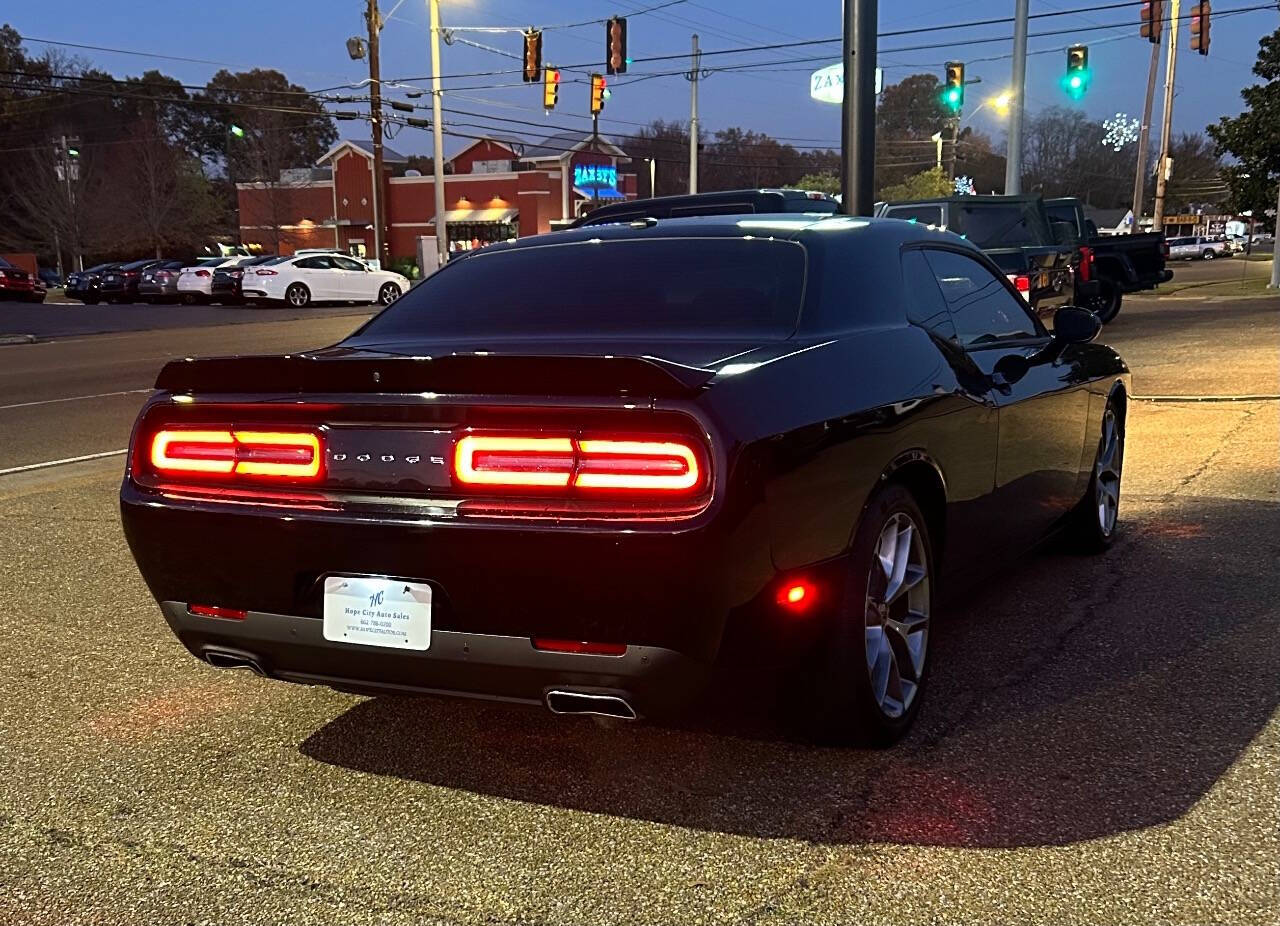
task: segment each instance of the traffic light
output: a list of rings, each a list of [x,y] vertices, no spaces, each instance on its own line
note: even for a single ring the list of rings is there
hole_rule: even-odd
[[[1163,0],[1143,0],[1141,11],[1141,20],[1140,35],[1154,44],[1160,44],[1163,26]]]
[[[523,78],[524,82],[536,82],[540,79],[542,68],[542,32],[538,30],[530,30],[524,33]]]
[[[1210,35],[1210,5],[1209,0],[1201,0],[1195,6],[1190,21],[1191,43],[1191,49],[1206,57],[1209,53]]]
[[[560,71],[549,66],[544,69],[543,75],[544,95],[544,109],[548,111],[553,110],[558,100],[558,88],[560,80]]]
[[[606,69],[608,74],[612,75],[626,72],[629,61],[627,57],[627,22],[625,18],[615,16],[606,22]]]
[[[604,76],[600,74],[591,74],[591,87],[590,110],[592,114],[598,114],[604,107],[604,102],[607,97],[606,81]]]
[[[954,114],[958,114],[962,108],[964,101],[965,65],[961,62],[953,62],[946,63],[945,72],[945,82],[941,97],[943,104]]]
[[[236,138],[241,139],[245,138],[245,130],[240,126],[236,124],[232,124],[229,129],[231,135]]]
[[[1088,89],[1090,77],[1088,65],[1088,46],[1076,44],[1067,49],[1067,71],[1063,79],[1063,86],[1068,95],[1074,99],[1081,99]]]

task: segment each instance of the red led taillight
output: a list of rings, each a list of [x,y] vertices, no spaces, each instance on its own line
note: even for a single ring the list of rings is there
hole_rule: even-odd
[[[269,276],[278,275],[277,271],[269,269],[260,269],[255,271],[256,275],[263,276]]]
[[[694,443],[682,438],[642,439],[582,439],[566,437],[524,437],[504,435],[466,435],[458,441],[454,455],[454,478],[462,485],[514,489],[530,487],[576,489],[593,492],[694,494],[707,486],[706,466]]]
[[[210,272],[204,269],[200,269],[195,271],[194,275],[203,278],[207,278],[211,276]]]
[[[267,431],[224,429],[184,429],[160,429],[151,439],[147,460],[151,470],[160,475],[241,476],[271,479],[312,481],[321,477],[323,466],[321,439],[316,432],[283,430]]]
[[[1093,265],[1093,252],[1091,247],[1081,245],[1080,250],[1081,260],[1079,266],[1080,277],[1082,282],[1090,282]]]

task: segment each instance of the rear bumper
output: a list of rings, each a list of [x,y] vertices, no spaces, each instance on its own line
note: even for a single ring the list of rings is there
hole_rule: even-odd
[[[630,646],[622,656],[565,654],[535,650],[529,638],[434,630],[427,651],[416,651],[352,645],[325,640],[321,619],[251,611],[243,621],[190,615],[184,602],[162,601],[162,611],[173,632],[192,654],[208,661],[210,652],[250,659],[266,677],[304,684],[320,684],[363,692],[440,694],[541,704],[550,690],[562,689],[620,697],[642,714],[671,709],[688,699],[708,676],[708,666],[676,652],[658,647]]]
[[[170,282],[168,283],[140,283],[137,288],[137,293],[141,296],[163,297],[176,296],[179,291],[176,283]]]
[[[21,280],[0,276],[0,292],[11,294],[26,295],[30,295],[33,291],[33,285],[30,279]]]

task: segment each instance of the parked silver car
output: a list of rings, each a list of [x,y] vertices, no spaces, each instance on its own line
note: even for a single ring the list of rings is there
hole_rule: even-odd
[[[1210,260],[1222,257],[1230,257],[1232,252],[1226,241],[1202,236],[1183,237],[1171,238],[1167,240],[1169,251],[1168,258],[1172,260],[1181,259],[1189,260],[1196,259]]]

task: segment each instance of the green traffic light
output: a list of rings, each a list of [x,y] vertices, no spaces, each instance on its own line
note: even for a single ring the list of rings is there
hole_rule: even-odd
[[[962,105],[963,101],[963,94],[959,87],[950,87],[945,90],[942,95],[942,100],[945,105],[954,112],[958,112]]]
[[[1070,73],[1063,78],[1063,87],[1065,92],[1074,99],[1080,99],[1087,92],[1090,75],[1088,70],[1079,70]]]
[[[230,133],[237,138],[243,138],[245,135],[245,130],[238,125],[232,124],[230,127]]]

